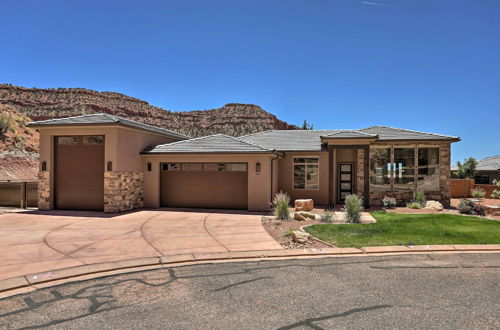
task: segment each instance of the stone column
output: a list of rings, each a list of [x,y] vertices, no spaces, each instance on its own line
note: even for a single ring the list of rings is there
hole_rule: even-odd
[[[143,207],[143,190],[144,176],[143,172],[110,171],[107,171],[104,176],[104,212],[122,212]]]
[[[50,176],[50,172],[46,171],[39,171],[38,178],[38,210],[51,210],[52,206],[51,205],[51,193]]]

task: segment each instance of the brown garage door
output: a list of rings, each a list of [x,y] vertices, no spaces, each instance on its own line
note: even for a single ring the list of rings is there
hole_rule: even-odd
[[[163,163],[161,167],[161,206],[180,207],[216,208],[237,209],[247,209],[247,163]]]
[[[104,200],[104,136],[65,136],[63,137],[56,137],[55,141],[55,208],[59,209],[80,210],[91,210],[102,211]]]

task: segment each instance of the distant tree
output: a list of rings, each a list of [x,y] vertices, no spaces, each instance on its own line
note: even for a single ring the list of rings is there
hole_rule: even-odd
[[[307,120],[304,120],[303,124],[301,128],[301,129],[306,130],[313,130],[313,124],[308,124]]]
[[[457,163],[457,168],[458,168],[455,172],[455,173],[459,178],[463,179],[474,179],[477,174],[478,173],[477,168],[478,163],[476,159],[472,157],[468,157],[470,158],[465,159],[463,163],[462,164],[459,160]],[[464,180],[464,198],[467,197],[466,186],[466,181]]]

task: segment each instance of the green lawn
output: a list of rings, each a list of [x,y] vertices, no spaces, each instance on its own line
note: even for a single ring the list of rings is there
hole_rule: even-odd
[[[487,220],[476,217],[447,214],[405,214],[387,213],[383,211],[371,213],[378,223],[364,224],[319,224],[304,228],[307,232],[320,239],[339,247],[352,247],[398,245],[480,244],[500,244],[500,221]]]

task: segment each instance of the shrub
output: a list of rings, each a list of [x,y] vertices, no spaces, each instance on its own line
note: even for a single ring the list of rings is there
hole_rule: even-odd
[[[395,198],[390,196],[384,196],[383,200],[382,200],[384,208],[388,208],[390,209],[395,207],[397,203]]]
[[[346,196],[345,201],[344,211],[347,213],[346,216],[349,223],[359,223],[360,221],[361,213],[363,210],[363,203],[362,198],[361,198],[357,195],[352,194]]]
[[[423,208],[422,204],[419,203],[415,201],[413,201],[409,203],[405,206],[408,208],[415,209],[419,209]]]
[[[273,214],[280,220],[290,220],[290,213],[289,209],[290,201],[290,196],[287,194],[280,191],[280,192],[276,194],[274,198],[272,203],[273,207]]]
[[[325,223],[331,223],[334,217],[334,213],[330,210],[329,209],[325,211],[325,213],[321,215],[321,221]]]
[[[458,205],[459,212],[462,214],[475,215],[479,215],[484,216],[486,213],[486,208],[483,206],[470,200],[466,199],[461,199]]]
[[[411,202],[415,202],[421,205],[421,208],[425,207],[426,203],[426,197],[424,192],[420,190],[415,190],[413,194],[413,201]]]
[[[483,189],[479,188],[477,189],[472,189],[471,192],[471,196],[474,198],[484,198],[486,194],[486,193]]]
[[[288,237],[290,237],[295,229],[290,227],[288,228],[283,232],[283,236]]]
[[[498,189],[494,189],[492,193],[491,194],[491,198],[500,199],[500,180],[495,179],[494,178],[493,183]]]

